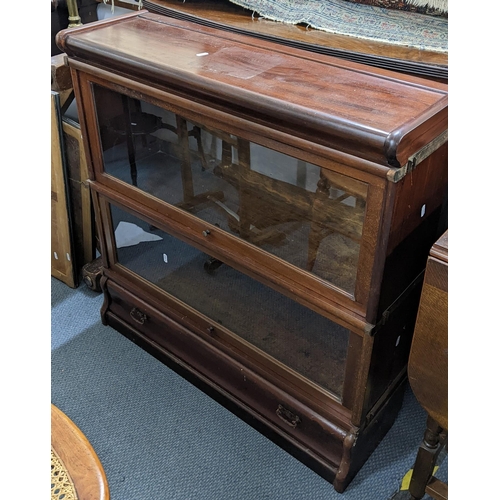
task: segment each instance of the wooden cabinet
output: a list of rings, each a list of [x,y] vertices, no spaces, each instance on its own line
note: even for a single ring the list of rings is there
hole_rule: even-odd
[[[422,498],[426,494],[438,500],[448,499],[447,484],[435,478],[433,474],[439,454],[447,442],[448,424],[448,230],[432,246],[428,259],[408,365],[408,373],[410,385],[417,399],[428,414],[427,427],[421,444],[418,451],[409,488],[412,500]]]
[[[142,11],[58,34],[58,45],[67,53],[75,87],[103,256],[104,321],[174,368],[266,434],[343,491],[392,424],[402,401],[408,356],[426,257],[438,234],[447,183],[447,85],[327,57]]]
[[[72,260],[73,250],[70,220],[68,216],[68,197],[66,173],[66,166],[61,116],[60,93],[52,90],[51,95],[51,275],[74,289],[77,285],[77,274]]]
[[[72,101],[72,84],[70,71],[64,62],[64,54],[58,54],[51,58],[52,125],[51,132],[52,151],[51,156],[52,184],[51,275],[76,289],[80,281],[82,267],[95,258],[96,245],[93,228],[93,218],[90,194],[86,181],[88,177],[88,171],[83,150],[83,142],[79,123],[64,114]]]

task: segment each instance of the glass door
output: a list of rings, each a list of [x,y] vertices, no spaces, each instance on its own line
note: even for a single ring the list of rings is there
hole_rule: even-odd
[[[354,297],[362,237],[366,211],[368,184],[255,143],[233,134],[197,123],[147,102],[124,95],[95,83],[93,87],[103,158],[103,167],[106,174],[185,212],[302,270]]]
[[[244,351],[257,358],[263,353],[288,370],[296,373],[341,399],[349,335],[349,330],[335,323],[229,266],[214,260],[211,256],[146,222],[129,212],[110,204],[115,249],[117,263],[128,271],[141,277],[154,287],[159,289],[195,310],[227,333],[222,332],[216,339],[234,345],[242,342],[253,347]]]

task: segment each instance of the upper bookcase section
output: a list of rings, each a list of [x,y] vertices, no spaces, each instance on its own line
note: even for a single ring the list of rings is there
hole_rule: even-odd
[[[139,11],[59,32],[56,43],[68,56],[70,61],[77,60],[107,72],[114,73],[242,118],[387,167],[403,167],[412,156],[447,132],[447,84],[371,67],[333,57],[316,54],[265,41],[143,11]]]

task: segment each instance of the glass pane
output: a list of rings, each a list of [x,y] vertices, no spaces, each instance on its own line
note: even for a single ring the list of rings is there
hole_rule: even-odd
[[[257,281],[222,263],[193,247],[152,226],[115,206],[111,206],[118,260],[124,266],[210,318],[214,323],[218,323],[307,378],[340,397],[342,389],[349,331]]]
[[[98,119],[104,156],[104,169],[109,174],[229,232],[304,270],[311,272],[354,295],[361,236],[365,214],[367,190],[366,184],[221,131],[189,121],[180,116],[151,104],[124,96],[103,87],[95,86]]]

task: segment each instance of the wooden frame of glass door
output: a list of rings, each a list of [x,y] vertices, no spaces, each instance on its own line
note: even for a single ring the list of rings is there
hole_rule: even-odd
[[[361,243],[355,292],[354,297],[324,280],[299,269],[253,246],[214,227],[210,229],[212,243],[201,235],[206,228],[196,217],[170,206],[111,177],[104,172],[96,113],[87,113],[82,118],[92,153],[92,177],[101,184],[126,194],[129,198],[144,204],[185,229],[186,236],[204,246],[221,260],[227,260],[230,265],[239,266],[243,261],[263,278],[271,278],[276,288],[334,320],[354,314],[362,320],[370,309],[370,303],[376,303],[378,283],[374,282],[382,274],[372,271],[384,264],[379,247],[385,239],[380,237],[381,222],[384,217],[387,183],[387,168],[275,131],[260,124],[246,121],[230,114],[195,103],[161,90],[155,91],[136,82],[89,67],[91,75],[80,72],[72,72],[78,81],[78,91],[85,103],[85,109],[95,109],[92,87],[93,82],[121,93],[150,102],[196,122],[234,134],[245,139],[317,165],[325,169],[365,182],[368,186],[365,219]]]

